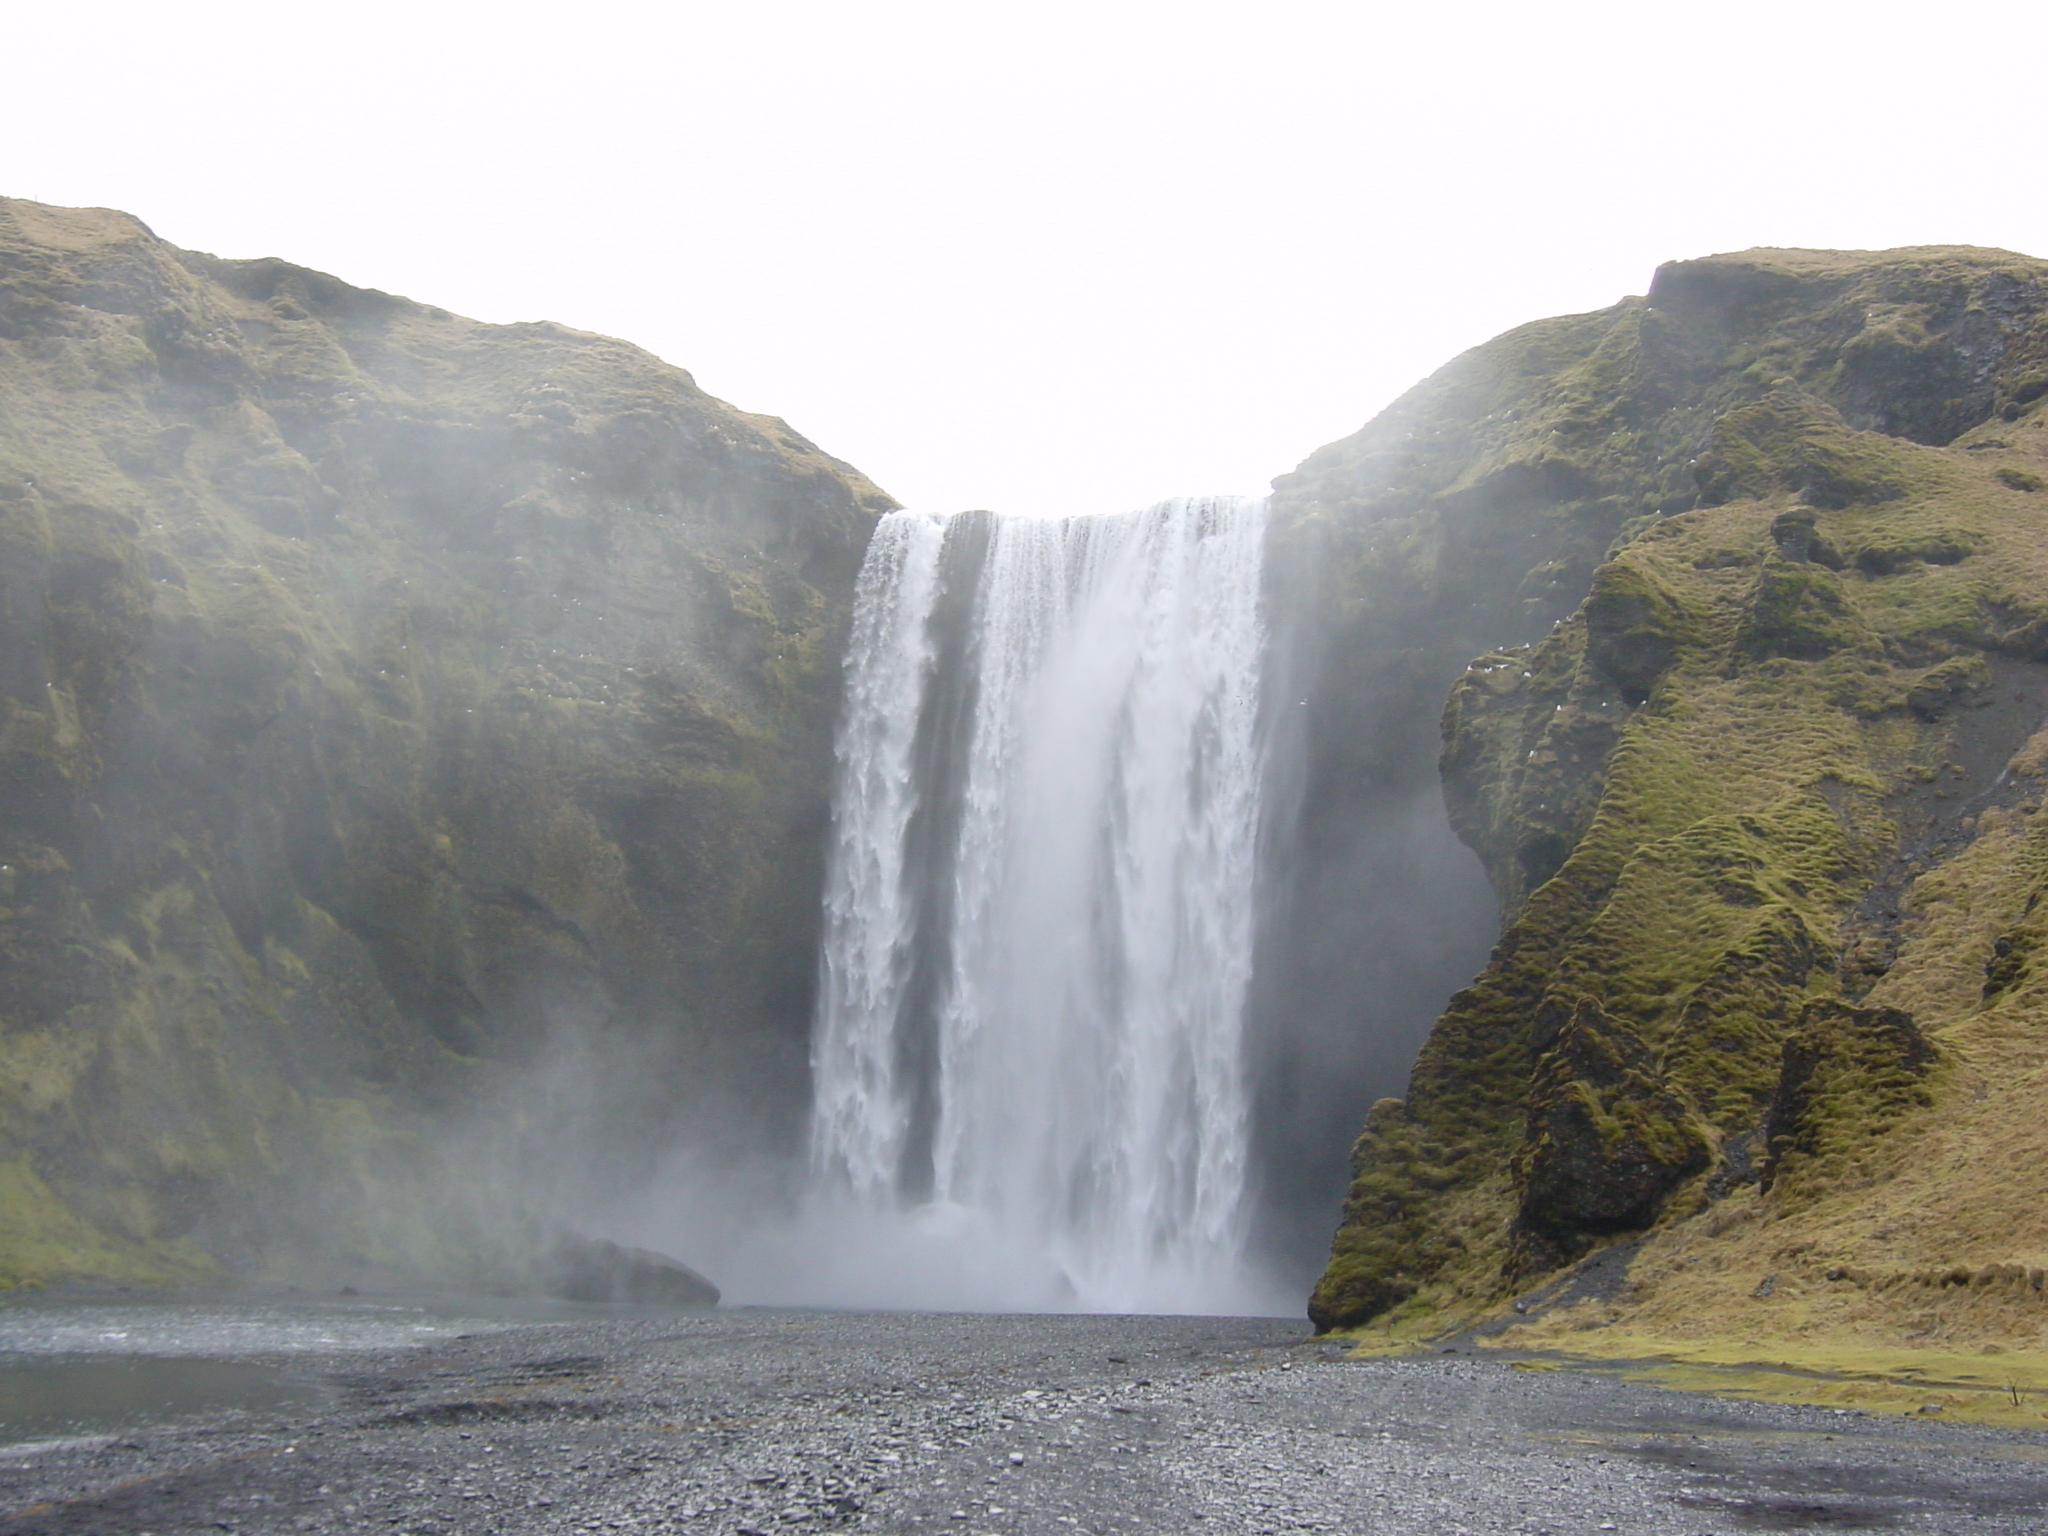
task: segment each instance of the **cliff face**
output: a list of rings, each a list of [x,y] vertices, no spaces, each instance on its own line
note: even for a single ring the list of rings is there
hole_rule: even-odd
[[[507,1185],[543,1181],[526,1154],[619,1176],[680,1136],[729,1148],[784,1136],[800,1103],[839,644],[866,533],[888,498],[775,420],[733,411],[676,369],[625,344],[547,324],[487,326],[275,261],[223,261],[169,247],[128,216],[0,200],[0,1286],[68,1274],[177,1277],[324,1259],[450,1276],[467,1263],[464,1217],[431,1194],[447,1127],[466,1124]],[[758,1124],[711,1123],[732,1102],[772,1106]]]
[[[1402,1098],[1376,1105],[1356,1146],[1346,1215],[1310,1310],[1321,1327],[1380,1321],[1430,1330],[1484,1315],[1600,1246],[1628,1242],[1627,1283],[1593,1310],[1652,1330],[1845,1328],[1959,1337],[2021,1326],[2001,1286],[2024,1296],[2048,1257],[2048,1117],[2041,1114],[2048,1004],[2034,961],[2048,848],[2039,810],[2048,751],[2048,264],[1995,251],[1917,249],[1887,253],[1757,252],[1666,266],[1645,298],[1516,331],[1459,359],[1354,438],[1321,451],[1281,486],[1281,535],[1325,572],[1323,698],[1463,662],[1443,716],[1441,773],[1452,824],[1484,861],[1506,922],[1490,960],[1435,1024]]]

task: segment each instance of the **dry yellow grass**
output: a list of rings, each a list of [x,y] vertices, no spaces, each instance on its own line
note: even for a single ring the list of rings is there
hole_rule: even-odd
[[[1514,919],[1486,972],[1460,993],[1427,1047],[1407,1104],[1382,1107],[1362,1139],[1351,1215],[1325,1283],[1325,1319],[1371,1318],[1380,1348],[1489,1326],[1498,1345],[1620,1360],[1662,1356],[1658,1371],[1761,1370],[1746,1390],[1884,1401],[1939,1380],[1983,1411],[2026,1415],[2048,1341],[2048,756],[2048,375],[2048,321],[2012,343],[2013,392],[1960,434],[1855,423],[1820,403],[1840,381],[1783,334],[1757,340],[1758,394],[1722,413],[1692,467],[1707,495],[1695,510],[1645,521],[1612,547],[1580,612],[1532,649],[1482,657],[1451,700],[1446,758],[1461,830],[1485,852]],[[1894,1064],[1809,1025],[1848,1006],[1888,1012]],[[1548,839],[1568,853],[1523,892],[1515,866]],[[1851,258],[1752,252],[1751,267],[1857,265]],[[1798,1051],[1835,1065],[1812,1092],[1790,1065]],[[1890,347],[1878,306],[1859,312],[1873,347]],[[1918,283],[1901,260],[1887,282]]]

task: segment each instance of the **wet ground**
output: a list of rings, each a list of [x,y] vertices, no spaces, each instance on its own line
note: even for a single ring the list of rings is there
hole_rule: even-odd
[[[0,1533],[397,1532],[689,1531],[735,1536],[834,1531],[988,1533],[1147,1532],[1620,1533],[1673,1536],[1786,1530],[2048,1534],[2048,1437],[1932,1421],[1715,1400],[1565,1371],[1527,1371],[1468,1355],[1357,1362],[1280,1320],[726,1312],[675,1316],[426,1314],[364,1303],[298,1331],[214,1329],[202,1349],[171,1312],[141,1341],[164,1355],[81,1350],[106,1313],[72,1307],[64,1336],[17,1308],[0,1309],[0,1340],[19,1382],[86,1363],[150,1360],[254,1373],[182,1401],[161,1392],[153,1405],[69,1424],[0,1418]]]

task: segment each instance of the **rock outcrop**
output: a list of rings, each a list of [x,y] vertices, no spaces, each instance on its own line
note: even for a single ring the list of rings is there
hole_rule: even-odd
[[[715,1307],[721,1298],[717,1286],[687,1266],[662,1254],[603,1241],[570,1237],[559,1242],[537,1278],[546,1292],[559,1298],[588,1303],[703,1309]]]
[[[163,1279],[326,1265],[463,1280],[502,1264],[487,1233],[532,1217],[535,1199],[623,1181],[680,1138],[729,1149],[787,1138],[800,1111],[840,640],[867,531],[889,498],[783,425],[708,398],[685,373],[623,343],[549,324],[489,326],[273,260],[227,261],[172,248],[125,214],[0,201],[0,1286],[74,1274]]]
[[[1486,1315],[1543,1276],[1616,1239],[1642,1243],[1624,1310],[1645,1328],[1723,1327],[1730,1307],[1820,1307],[1826,1271],[2042,1265],[2048,1242],[2048,1116],[2040,1112],[2048,996],[2033,961],[2039,890],[2048,882],[2048,734],[2048,263],[1994,251],[1928,248],[1878,253],[1760,251],[1665,266],[1644,299],[1523,328],[1458,359],[1368,427],[1279,482],[1278,536],[1324,573],[1322,699],[1344,700],[1383,677],[1456,676],[1443,717],[1441,772],[1451,823],[1485,863],[1505,924],[1489,961],[1436,1022],[1402,1098],[1377,1105],[1357,1142],[1346,1214],[1310,1311],[1318,1324],[1435,1328]]]

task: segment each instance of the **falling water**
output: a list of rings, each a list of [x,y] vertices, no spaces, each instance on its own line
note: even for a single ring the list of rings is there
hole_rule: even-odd
[[[1061,520],[895,513],[880,523],[860,580],[847,671],[814,1061],[813,1167],[820,1183],[878,1218],[919,1211],[1051,1286],[1018,1303],[1187,1310],[1241,1295],[1248,1116],[1240,1037],[1251,952],[1263,501],[1182,499],[1126,516]]]

